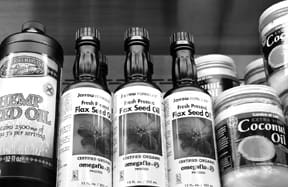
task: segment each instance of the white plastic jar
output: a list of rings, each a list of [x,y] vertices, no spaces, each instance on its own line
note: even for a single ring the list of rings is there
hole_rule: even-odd
[[[240,85],[240,81],[238,80],[235,62],[234,61],[231,57],[225,55],[219,54],[211,54],[207,55],[201,56],[195,59],[195,65],[196,63],[198,81],[199,85],[203,88],[207,90],[210,95],[212,96],[213,100],[222,92],[227,89]]]
[[[288,142],[287,137],[288,129],[285,123],[283,112],[281,108],[280,100],[275,90],[271,87],[264,85],[243,85],[229,89],[220,94],[215,101],[214,109],[215,113],[216,135],[219,162],[222,179],[223,187],[287,187],[288,181]]]
[[[266,84],[266,78],[265,69],[263,61],[263,60],[262,56],[261,58],[258,58],[250,62],[245,68],[244,76],[245,84]]]
[[[259,19],[259,31],[262,44],[262,51],[263,51],[265,67],[267,68],[268,78],[268,84],[272,86],[277,92],[279,96],[280,95],[288,89],[288,75],[287,71],[288,63],[288,1],[286,0],[275,4],[266,9],[262,14]]]

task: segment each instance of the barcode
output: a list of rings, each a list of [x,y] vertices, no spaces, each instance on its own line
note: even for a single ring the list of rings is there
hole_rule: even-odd
[[[78,181],[79,179],[79,177],[78,170],[73,170],[72,173],[72,181]]]
[[[124,170],[121,170],[120,173],[120,181],[124,181]]]
[[[181,184],[182,183],[181,174],[179,173],[177,174],[176,175],[176,184]]]

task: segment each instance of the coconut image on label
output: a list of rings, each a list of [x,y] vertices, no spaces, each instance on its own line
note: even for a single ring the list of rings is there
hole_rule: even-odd
[[[86,114],[79,114],[74,116],[74,123],[73,146],[73,155],[80,154],[85,154],[96,155],[104,157],[111,160],[111,143],[110,138],[111,134],[110,129],[110,121],[102,117],[96,115]]]
[[[155,154],[162,155],[161,136],[161,130],[160,117],[156,115],[148,113],[131,113],[129,114],[123,115],[119,117],[119,142],[120,148],[119,152],[120,156],[123,155],[133,153],[150,153]]]
[[[174,155],[175,159],[184,158],[184,157],[201,156],[215,159],[215,154],[213,138],[213,133],[211,120],[209,120],[202,118],[181,118],[179,119],[173,120],[172,124],[173,132],[174,151]]]
[[[246,159],[250,161],[259,162],[268,161],[272,159],[275,155],[275,151],[274,144],[267,138],[263,136],[255,135],[247,137],[246,137],[239,143],[238,148],[238,152]],[[257,147],[257,149],[254,148]]]
[[[275,47],[274,47],[270,53],[268,57],[268,61],[269,65],[273,68],[278,68],[284,65],[285,63],[285,54],[286,54],[288,50],[288,46],[286,45],[279,45]]]

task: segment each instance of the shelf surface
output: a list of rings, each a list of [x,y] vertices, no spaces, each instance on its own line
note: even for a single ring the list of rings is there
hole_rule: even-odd
[[[259,0],[217,0],[207,0],[203,1],[195,0],[89,0],[51,0],[47,1],[31,0],[1,0],[0,5],[0,39],[2,40],[10,34],[20,31],[21,24],[29,20],[37,20],[46,25],[47,33],[59,41],[63,47],[66,55],[74,55],[74,34],[77,28],[84,26],[93,26],[98,28],[101,32],[102,50],[105,54],[114,55],[119,55],[123,54],[123,38],[125,29],[132,26],[144,26],[149,30],[151,41],[151,53],[157,55],[169,54],[169,37],[173,32],[180,31],[186,31],[190,32],[194,35],[197,54],[217,53],[230,54],[260,54],[261,50],[258,33],[258,18],[265,9],[280,0],[271,0],[267,1]]]
[[[153,66],[153,70],[154,69],[152,78],[155,83],[165,92],[172,88],[171,72],[172,70],[172,60],[171,56],[167,55],[152,55]],[[125,56],[121,55],[107,55],[108,70],[108,74],[107,79],[109,90],[113,91],[124,82],[124,68]],[[237,72],[237,76],[241,82],[244,78],[244,71],[247,64],[256,59],[260,57],[260,55],[228,55],[233,59],[237,66],[236,68]],[[74,62],[75,57],[73,56],[65,56],[64,61],[63,74],[62,78],[64,87],[73,82],[73,76],[72,69]]]

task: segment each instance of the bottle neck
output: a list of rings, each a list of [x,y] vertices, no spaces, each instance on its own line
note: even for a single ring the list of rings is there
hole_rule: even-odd
[[[152,63],[150,62],[150,58],[149,53],[146,47],[145,46],[138,44],[134,44],[136,45],[131,45],[129,46],[126,54],[125,65],[125,78],[126,82],[133,81],[151,81],[152,69]]]
[[[175,87],[183,86],[187,85],[189,86],[193,86],[197,85],[197,73],[196,66],[194,60],[193,52],[191,49],[183,48],[182,49],[178,49],[173,52],[175,53],[172,53],[173,61],[172,73],[173,85]]]
[[[87,44],[89,45],[81,45],[77,47],[76,52],[76,57],[74,65],[74,76],[76,80],[85,81],[95,81],[100,78],[99,77],[100,71],[99,65],[100,66],[98,54],[98,49],[96,46]]]

